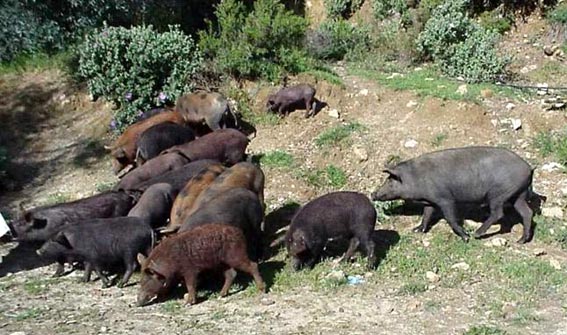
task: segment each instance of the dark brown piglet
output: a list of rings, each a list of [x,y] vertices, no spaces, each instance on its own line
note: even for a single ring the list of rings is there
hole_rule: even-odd
[[[172,205],[176,197],[176,193],[170,184],[163,183],[159,183],[151,186],[144,192],[134,207],[132,208],[128,214],[129,217],[138,217],[147,219],[151,226],[154,228],[165,226],[171,210]]]
[[[168,154],[160,155],[149,160],[145,164],[134,169],[125,175],[115,187],[116,190],[127,190],[134,189],[140,184],[157,176],[163,175],[164,173],[181,168],[189,162],[188,158],[176,152],[173,152]]]
[[[159,155],[163,151],[173,146],[189,142],[195,139],[195,135],[191,128],[171,122],[165,122],[153,126],[144,131],[139,138],[137,142],[136,165],[141,166],[147,161]]]
[[[238,270],[245,272],[252,275],[259,291],[265,291],[265,284],[258,270],[258,266],[248,258],[246,251],[246,241],[243,233],[237,228],[223,224],[210,223],[173,236],[162,241],[150,254],[147,258],[139,253],[138,260],[142,268],[142,276],[137,301],[138,306],[144,306],[156,299],[163,299],[180,281],[184,282],[188,292],[185,296],[185,302],[189,304],[195,304],[197,300],[196,291],[198,274],[205,270],[220,269],[224,272],[225,281],[220,293],[221,297],[226,296]]]
[[[305,118],[307,118],[315,113],[316,101],[314,97],[316,92],[315,88],[307,84],[301,84],[284,88],[283,88],[276,93],[268,96],[266,107],[273,112],[277,112],[286,116],[297,107],[306,109]]]

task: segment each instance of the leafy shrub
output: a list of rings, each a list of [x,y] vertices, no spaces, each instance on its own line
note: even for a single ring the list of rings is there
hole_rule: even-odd
[[[563,4],[558,5],[554,10],[549,13],[548,17],[551,22],[560,24],[567,25],[567,3],[563,3]]]
[[[308,33],[306,41],[306,47],[310,54],[319,59],[332,59],[339,60],[344,58],[347,53],[353,53],[368,49],[370,42],[369,30],[365,27],[358,27],[344,20],[330,20],[322,23],[317,30]]]
[[[59,28],[51,21],[43,22],[31,11],[27,9],[17,0],[8,0],[0,4],[0,43],[0,61],[9,61],[21,54],[31,54],[46,49],[60,48],[62,44]]]
[[[372,6],[374,16],[378,19],[383,19],[396,13],[403,14],[407,12],[408,8],[406,0],[372,0],[371,4]]]
[[[503,16],[498,15],[495,11],[487,11],[482,13],[479,17],[480,21],[480,24],[484,29],[497,32],[497,33],[501,34],[511,29],[513,21],[511,18]]]
[[[201,55],[192,39],[178,30],[178,27],[171,26],[169,32],[157,33],[151,26],[128,28],[116,27],[105,27],[89,36],[79,48],[79,75],[86,80],[90,93],[96,96],[102,96],[118,105],[118,110],[115,115],[114,125],[119,131],[136,121],[140,113],[156,106],[160,106],[176,100],[178,96],[191,89],[190,76],[197,72],[202,61]]]
[[[352,14],[362,6],[363,0],[324,0],[324,4],[329,18],[346,18]]]
[[[255,0],[252,11],[248,11],[241,1],[227,0],[221,2],[216,8],[215,14],[219,23],[215,30],[211,21],[207,30],[200,33],[200,45],[207,59],[214,59],[213,65],[218,73],[227,73],[235,77],[253,78],[258,77],[273,80],[279,78],[285,70],[294,73],[299,68],[307,66],[308,61],[305,54],[300,47],[304,37],[307,24],[305,19],[286,10],[284,5],[277,0]]]
[[[487,81],[493,79],[499,74],[503,72],[508,61],[507,57],[500,57],[497,53],[496,46],[497,34],[491,31],[487,31],[467,16],[465,11],[469,0],[457,0],[446,2],[434,9],[432,16],[426,24],[417,41],[418,48],[424,56],[428,56],[441,65],[441,70],[446,74],[453,77],[461,77],[470,82]]]

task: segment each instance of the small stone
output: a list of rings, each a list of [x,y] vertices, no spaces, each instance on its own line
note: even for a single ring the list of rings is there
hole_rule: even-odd
[[[493,96],[493,91],[489,89],[482,89],[480,93],[483,98],[489,98]]]
[[[520,73],[525,74],[529,72],[529,69],[527,67],[523,67],[520,69]]]
[[[484,243],[486,244],[483,245],[490,247],[503,247],[507,245],[508,243],[509,242],[505,239],[500,237],[496,237],[492,239]]]
[[[426,81],[432,81],[435,79],[433,78],[428,77],[428,78],[423,79]]]
[[[414,68],[415,73],[416,72],[421,71],[424,69],[421,67],[418,67]]]
[[[103,332],[107,332],[108,328],[107,330],[107,327],[103,326],[100,328],[100,332],[105,333]]]
[[[22,331],[17,331],[19,332],[14,332],[9,335],[26,335],[26,333]]]
[[[328,279],[340,281],[345,279],[346,276],[344,272],[340,270],[334,270],[336,271],[332,271],[325,277]]]
[[[512,128],[515,130],[519,130],[522,126],[522,121],[519,119],[511,119]]]
[[[399,73],[392,73],[391,75],[386,78],[388,79],[392,79],[396,77],[403,77],[403,75]],[[426,78],[425,80],[427,80]]]
[[[415,148],[417,146],[418,142],[416,140],[412,139],[409,140],[404,143],[404,147],[407,148]]]
[[[533,255],[537,257],[546,255],[548,253],[543,249],[539,248],[534,250],[533,251]]]
[[[506,109],[511,110],[516,107],[516,105],[512,103],[508,103],[506,106]]]
[[[458,262],[460,263],[453,264],[451,267],[451,269],[458,269],[464,271],[466,271],[470,269],[470,265],[465,262]]]
[[[368,155],[367,151],[363,148],[359,147],[355,147],[353,150],[353,151],[359,162],[363,162],[368,160]]]
[[[275,304],[275,301],[266,297],[265,297],[260,300],[261,304],[268,306],[271,305]]]
[[[429,247],[431,245],[430,241],[426,240],[423,240],[422,243],[424,247]]]
[[[334,118],[340,118],[340,115],[337,109],[331,109],[328,111],[328,115]]]
[[[426,277],[429,282],[434,283],[439,281],[440,280],[440,276],[434,272],[430,271],[427,271],[426,273]]]
[[[538,66],[536,65],[538,64],[531,64],[533,65],[529,65],[528,68],[531,72],[532,71],[536,70]]]
[[[563,218],[563,212],[562,208],[558,207],[546,207],[542,208],[542,215],[545,217],[556,218],[560,219]]]
[[[369,92],[368,89],[363,89],[359,91],[359,95],[363,96],[367,96]]]
[[[490,121],[491,123],[494,127],[497,127],[498,123],[498,120],[494,119],[493,119]]]
[[[561,270],[562,268],[562,267],[559,261],[555,259],[550,259],[549,262],[552,267],[557,270]]]
[[[513,316],[516,312],[517,308],[516,304],[506,302],[506,303],[503,304],[502,309],[502,313],[504,318],[507,319]]]
[[[414,107],[418,105],[418,103],[412,100],[410,100],[406,105],[406,107],[410,108]]]
[[[556,162],[545,163],[541,168],[541,170],[548,172],[551,172],[560,169],[564,168],[563,167],[562,165]]]
[[[468,92],[468,88],[466,84],[463,84],[459,86],[456,92],[459,94],[464,95]]]
[[[558,49],[558,45],[552,45],[554,46],[548,45],[547,45],[543,47],[543,52],[544,50],[545,55],[550,56],[552,56]]]

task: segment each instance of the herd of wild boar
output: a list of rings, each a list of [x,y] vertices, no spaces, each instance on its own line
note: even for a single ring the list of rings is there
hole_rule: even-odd
[[[118,174],[131,167],[112,190],[72,202],[23,210],[20,217],[11,224],[19,242],[39,241],[44,243],[37,251],[38,255],[59,264],[54,276],[64,275],[66,264],[84,265],[83,282],[89,282],[93,269],[105,287],[113,284],[107,275],[124,271],[117,285],[122,288],[138,266],[142,273],[137,300],[139,306],[162,300],[181,282],[187,287],[185,302],[195,304],[198,277],[202,271],[217,270],[225,276],[220,296],[226,296],[238,270],[250,274],[261,292],[266,288],[257,264],[265,259],[267,247],[265,232],[264,172],[247,158],[248,137],[238,130],[238,120],[231,111],[226,98],[219,94],[200,91],[179,97],[175,108],[152,115],[128,127],[108,150],[113,158],[113,171]],[[387,180],[371,197],[376,201],[403,199],[424,204],[422,222],[414,231],[427,233],[435,217],[444,217],[456,234],[466,241],[470,238],[463,228],[459,205],[465,203],[487,204],[491,214],[473,236],[479,238],[504,215],[504,206],[510,203],[523,219],[523,233],[519,243],[528,242],[532,236],[532,210],[528,205],[531,190],[533,170],[521,157],[506,149],[491,147],[466,147],[433,152],[386,168]],[[370,199],[365,194],[344,191],[326,194],[306,204],[296,212],[284,236],[271,242],[272,246],[284,242],[294,270],[312,266],[320,259],[328,240],[341,238],[350,241],[344,259],[349,261],[360,246],[367,256],[369,269],[376,266],[376,247],[373,238],[377,213]],[[306,118],[316,113],[315,88],[305,84],[286,88],[268,97],[266,109],[286,115],[297,108],[306,108]],[[194,129],[207,126],[209,133],[197,134]]]

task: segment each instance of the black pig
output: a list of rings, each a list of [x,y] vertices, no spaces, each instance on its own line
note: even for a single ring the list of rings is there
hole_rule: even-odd
[[[159,155],[163,151],[173,146],[189,142],[195,139],[195,135],[191,129],[191,128],[172,122],[165,122],[153,126],[149,128],[142,133],[137,141],[136,163],[138,167],[150,159]]]
[[[371,202],[365,195],[354,192],[333,192],[315,199],[303,206],[295,215],[285,236],[285,243],[289,254],[292,258],[292,265],[295,270],[299,270],[304,264],[312,268],[319,258],[328,240],[339,238],[350,239],[350,243],[343,259],[350,260],[360,243],[367,252],[368,260],[368,268],[373,268],[376,262],[375,251],[375,244],[372,237],[376,220],[376,212]]]
[[[146,218],[152,227],[155,228],[166,225],[167,223],[173,203],[177,195],[170,184],[162,183],[158,183],[149,187],[142,195],[134,207],[130,211],[128,214],[129,217],[135,217]]]
[[[531,222],[533,213],[528,205],[527,201],[532,182],[533,170],[528,163],[516,154],[506,149],[491,147],[464,147],[432,152],[401,163],[384,171],[389,175],[382,187],[372,194],[373,200],[383,201],[396,199],[413,200],[425,204],[424,212],[421,224],[413,230],[420,232],[427,232],[436,213],[442,213],[455,233],[467,242],[469,237],[461,225],[462,219],[458,212],[457,205],[461,203],[472,203],[489,204],[490,216],[475,233],[475,238],[481,237],[489,227],[504,216],[503,208],[505,203],[511,203],[523,219],[523,234],[518,243],[525,243],[531,239],[532,231]]]
[[[273,112],[277,111],[280,114],[285,114],[286,117],[291,110],[295,108],[299,105],[306,108],[305,119],[313,115],[315,111],[316,103],[314,98],[316,91],[311,85],[305,84],[299,84],[291,87],[283,88],[276,93],[268,96],[266,107]]]
[[[59,265],[55,275],[62,273],[63,263],[76,261],[85,263],[85,272],[81,281],[88,282],[93,269],[101,279],[104,287],[108,287],[111,283],[102,272],[117,265],[122,265],[126,268],[124,274],[117,287],[122,287],[127,283],[137,264],[136,258],[138,253],[149,255],[155,239],[154,233],[146,219],[135,217],[120,217],[116,218],[88,220],[75,224],[70,225],[61,230],[55,237],[45,243],[37,252],[41,257],[57,261]]]
[[[14,222],[13,227],[16,232],[18,240],[25,241],[45,241],[54,235],[65,225],[85,219],[104,218],[123,216],[127,215],[128,211],[132,208],[134,199],[129,195],[123,192],[109,191],[100,194],[71,202],[47,206],[37,207],[23,212],[20,218]]]

